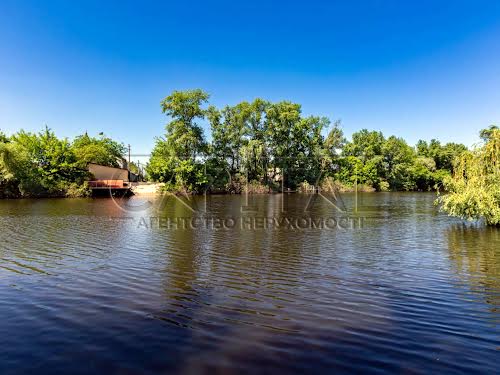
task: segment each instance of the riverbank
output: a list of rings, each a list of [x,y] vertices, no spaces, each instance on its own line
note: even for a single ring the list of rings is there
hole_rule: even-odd
[[[377,191],[374,187],[364,184],[349,186],[338,182],[323,184],[319,187],[307,184],[301,184],[295,189],[282,189],[274,188],[258,184],[250,184],[237,188],[207,190],[206,192],[191,192],[183,190],[168,190],[165,183],[151,182],[131,183],[130,194],[137,196],[150,196],[159,195],[167,193],[178,195],[200,195],[204,194],[215,195],[239,195],[244,194],[261,195],[285,193],[295,194],[338,193],[352,193],[356,192],[363,193],[392,192],[396,193],[405,191]],[[4,190],[0,189],[0,199],[39,199],[56,198],[60,199],[67,198],[87,198],[93,196],[92,191],[85,185],[71,187],[64,191],[58,191],[58,192],[22,195],[14,190]],[[108,194],[109,190],[104,189],[99,196],[103,196]],[[417,191],[406,191],[408,192],[419,192]]]
[[[132,187],[131,190],[134,195],[152,195],[161,194],[163,188],[164,188],[165,184],[163,183],[138,182],[140,183],[132,183]]]

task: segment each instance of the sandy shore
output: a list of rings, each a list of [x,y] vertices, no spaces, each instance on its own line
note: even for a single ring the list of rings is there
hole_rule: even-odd
[[[132,192],[136,195],[152,195],[159,194],[160,190],[164,185],[164,183],[134,183],[132,186]]]

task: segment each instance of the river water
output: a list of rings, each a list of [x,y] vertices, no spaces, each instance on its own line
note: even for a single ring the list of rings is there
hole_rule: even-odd
[[[226,373],[332,373],[497,373],[500,354],[500,229],[468,224],[440,213],[434,203],[435,195],[424,193],[378,193],[336,196],[280,195],[132,198],[128,200],[95,199],[0,200],[0,374],[49,373],[93,374]]]

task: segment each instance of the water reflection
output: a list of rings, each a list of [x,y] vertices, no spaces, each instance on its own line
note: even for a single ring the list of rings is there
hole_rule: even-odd
[[[236,373],[244,369],[261,372],[271,369],[293,372],[365,372],[378,368],[390,372],[493,372],[496,368],[498,342],[499,268],[500,231],[477,226],[457,225],[458,221],[439,214],[430,194],[367,194],[359,197],[360,208],[367,219],[362,227],[323,229],[254,228],[240,225],[215,231],[212,226],[176,227],[161,225],[170,219],[274,217],[279,220],[287,218],[343,216],[324,199],[318,199],[305,211],[308,201],[297,195],[272,195],[244,197],[230,196],[154,199],[146,206],[140,196],[126,202],[144,210],[125,210],[110,200],[74,200],[0,201],[0,302],[0,348],[0,374],[17,367],[22,371],[139,373],[221,371]],[[347,209],[353,208],[354,197],[348,194],[342,198]]]
[[[485,301],[491,305],[490,311],[498,313],[500,308],[500,230],[497,228],[491,228],[473,224],[456,224],[450,226],[446,232],[450,257],[461,277],[465,278],[474,292],[484,296]]]

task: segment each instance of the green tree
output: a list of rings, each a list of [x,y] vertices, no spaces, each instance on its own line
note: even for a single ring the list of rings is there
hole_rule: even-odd
[[[334,121],[333,127],[329,131],[327,136],[324,142],[325,155],[329,160],[333,161],[339,157],[346,142],[343,131],[342,132],[340,120]]]
[[[206,114],[206,110],[202,108],[204,104],[208,102],[209,95],[201,90],[196,88],[196,90],[180,91],[175,91],[164,99],[161,103],[162,112],[172,119],[166,126],[167,131],[165,140],[176,155],[178,157],[194,160],[197,155],[205,151],[206,144],[204,140],[202,128],[196,122],[197,119],[203,119]]]
[[[497,125],[492,124],[486,129],[481,130],[480,133],[480,137],[484,142],[488,142],[496,131],[500,129],[499,128]]]
[[[463,152],[467,150],[466,146],[462,144],[453,143],[449,143],[442,145],[438,140],[432,139],[429,144],[421,139],[417,144],[417,150],[418,156],[427,157],[433,158],[436,164],[436,169],[443,169],[452,172],[454,160]]]
[[[95,137],[91,137],[86,133],[75,138],[71,145],[76,157],[78,160],[81,167],[85,167],[89,162],[112,167],[119,167],[118,162],[126,152],[126,149],[124,144],[117,142],[101,134],[99,138]]]
[[[381,155],[385,139],[382,132],[373,131],[369,131],[366,129],[362,129],[362,130],[353,134],[351,142],[347,142],[344,148],[344,156],[355,156],[360,158],[363,163],[377,155]]]
[[[245,174],[249,181],[256,180],[262,181],[266,186],[269,182],[268,177],[269,164],[270,165],[268,141],[268,123],[266,113],[271,103],[257,97],[250,105],[250,114],[248,119],[247,130],[245,137],[247,141],[241,148],[242,161]]]
[[[139,167],[135,162],[131,161],[129,164],[129,169],[132,173],[136,174],[140,174],[141,172],[140,168]]]
[[[426,158],[430,157],[429,149],[429,145],[426,141],[422,140],[419,140],[416,145],[416,147],[417,155],[421,157],[426,157]]]
[[[301,106],[298,104],[284,101],[277,103],[271,103],[267,109],[266,114],[267,125],[266,128],[267,147],[272,167],[272,179],[278,177],[283,180],[284,185],[288,187],[288,182],[285,180],[295,173],[292,168],[294,162],[292,159],[295,155],[292,134],[301,119]]]
[[[386,140],[382,132],[363,130],[353,133],[351,142],[346,142],[342,153],[342,157],[347,159],[341,164],[341,168],[345,168],[352,173],[357,173],[356,177],[352,176],[346,178],[346,173],[337,174],[341,177],[340,181],[352,185],[354,179],[359,183],[371,186],[379,190],[385,190],[387,183],[386,181],[388,173],[387,161],[384,156],[384,148]],[[354,171],[351,165],[354,160],[360,160],[355,162],[356,168]]]
[[[0,143],[5,143],[9,142],[9,138],[0,130]]]
[[[10,143],[4,143],[1,151],[2,163],[2,174],[6,180],[17,183],[21,195],[30,196],[60,194],[65,194],[65,192],[72,183],[82,183],[87,174],[86,170],[79,167],[76,157],[67,139],[60,139],[47,127],[45,130],[37,134],[20,131],[12,136]]]
[[[251,114],[251,105],[247,102],[243,102],[231,107],[227,105],[222,111],[218,111],[215,107],[211,106],[208,111],[208,117],[211,125],[212,135],[212,145],[211,152],[217,157],[223,160],[227,163],[229,169],[233,175],[240,170],[241,164],[241,150],[248,142],[247,134],[249,133],[249,122]]]
[[[386,171],[384,172],[391,189],[396,190],[414,190],[417,186],[415,175],[414,163],[416,156],[414,149],[407,144],[402,138],[391,136],[384,143],[382,147],[382,153],[384,157]]]
[[[28,153],[21,147],[11,142],[0,142],[0,197],[18,197],[22,195],[29,195],[30,192],[37,192],[41,190],[38,176],[30,160]]]
[[[463,152],[456,162],[453,176],[445,179],[444,184],[448,193],[440,196],[438,200],[442,209],[451,215],[470,220],[477,220],[483,217],[488,225],[500,225],[500,130],[489,128],[487,137],[482,137],[485,141],[484,145],[471,151]]]
[[[415,159],[412,172],[414,181],[417,189],[422,191],[426,191],[431,190],[436,188],[436,184],[442,181],[436,173],[436,164],[434,159],[427,157],[419,156]]]
[[[165,138],[157,138],[151,158],[146,168],[147,172],[151,179],[168,183],[168,187],[172,189],[178,189],[189,192],[199,191],[207,182],[201,157],[207,150],[202,128],[196,123],[196,119],[204,119],[207,110],[202,107],[208,101],[209,95],[200,89],[185,91],[175,91],[161,102],[162,112],[169,116],[171,120],[167,125]]]
[[[322,131],[329,126],[329,119],[312,115],[304,119],[301,115],[301,108],[299,104],[284,101],[277,103],[270,104],[266,112],[267,150],[272,168],[273,177],[279,175],[285,187],[295,188],[301,182],[315,183],[321,172],[321,161],[324,142]]]
[[[87,162],[96,160],[95,155],[99,156],[96,161],[110,165],[116,163],[116,158],[123,153],[123,145],[103,136],[99,139],[91,138],[86,135],[77,138],[72,142],[57,137],[47,126],[43,131],[36,133],[26,132],[21,130],[9,138],[0,136],[0,196],[14,197],[23,196],[77,196],[86,195],[90,192],[84,181],[88,178]],[[94,146],[98,147],[99,152],[90,152]]]

